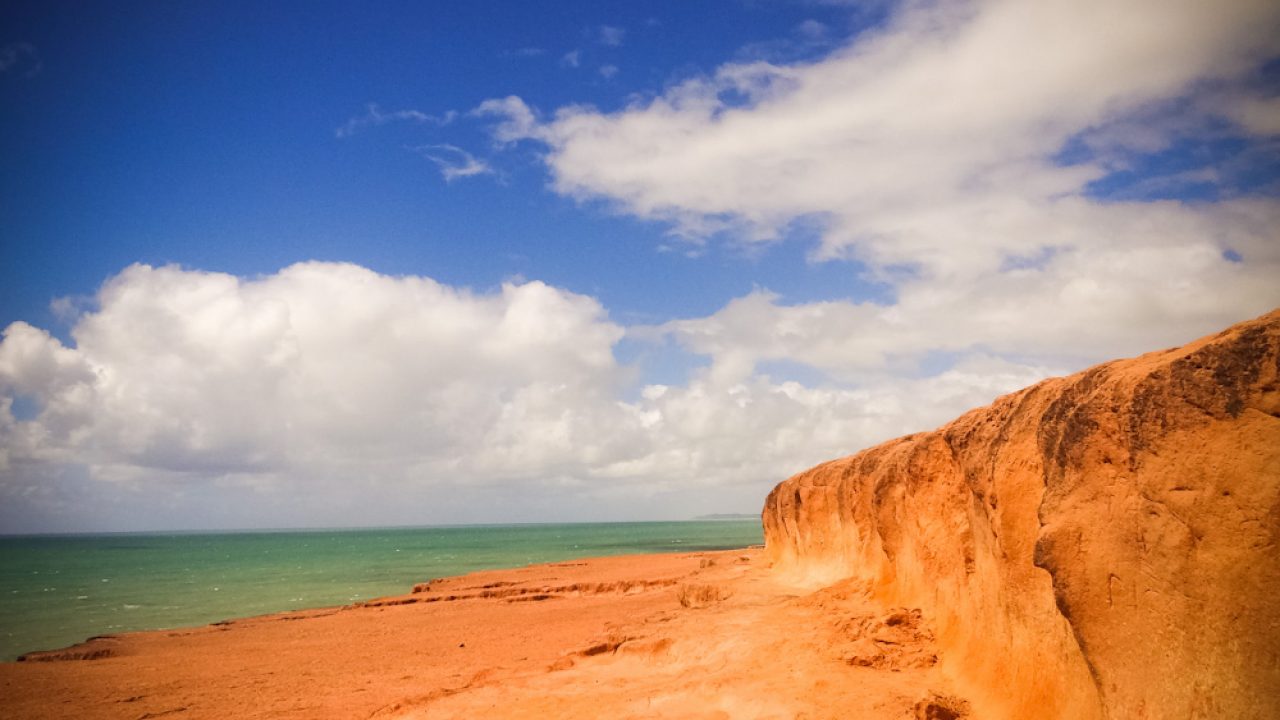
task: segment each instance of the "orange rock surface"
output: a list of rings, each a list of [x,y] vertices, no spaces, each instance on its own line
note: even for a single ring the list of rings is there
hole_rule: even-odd
[[[1280,322],[1279,311],[1179,348],[1108,363],[1069,377],[1050,379],[975,410],[934,431],[904,437],[796,475],[775,487],[763,510],[768,551],[776,571],[819,584],[843,577],[866,584],[879,603],[917,607],[934,622],[943,668],[983,718],[1280,718]]]

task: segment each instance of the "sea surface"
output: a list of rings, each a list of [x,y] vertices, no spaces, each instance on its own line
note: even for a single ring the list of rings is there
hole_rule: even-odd
[[[409,593],[414,583],[481,569],[505,568],[584,557],[739,548],[763,542],[761,523],[753,519],[675,522],[505,525],[453,527],[178,534],[143,533],[23,537],[0,537],[0,660],[8,661],[27,651],[64,647],[95,635],[206,624],[231,618],[307,608],[347,604],[376,597]]]

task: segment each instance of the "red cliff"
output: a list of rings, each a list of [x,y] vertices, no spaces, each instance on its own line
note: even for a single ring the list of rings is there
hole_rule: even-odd
[[[766,501],[763,515],[768,553],[777,569],[819,583],[854,577],[887,604],[919,607],[934,620],[944,668],[973,701],[979,716],[1017,718],[1280,718],[1280,351],[1280,310],[1179,348],[1111,362],[1069,377],[1050,379],[977,409],[934,431],[907,436],[803,472],[777,485]]]

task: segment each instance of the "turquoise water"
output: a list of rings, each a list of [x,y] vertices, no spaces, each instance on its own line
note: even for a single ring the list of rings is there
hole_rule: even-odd
[[[101,634],[205,624],[219,620],[296,609],[345,604],[374,597],[407,593],[415,582],[482,569],[502,568],[581,557],[736,548],[763,542],[758,520],[726,521],[487,526],[197,534],[123,534],[0,538],[0,660],[13,660],[23,652],[61,647]]]

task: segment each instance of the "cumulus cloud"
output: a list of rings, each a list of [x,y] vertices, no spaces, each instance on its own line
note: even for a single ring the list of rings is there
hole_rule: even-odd
[[[1056,251],[1011,264],[993,280],[976,284],[914,277],[898,281],[896,303],[889,305],[835,301],[790,305],[764,290],[735,300],[710,317],[673,321],[646,331],[673,338],[693,352],[713,358],[712,371],[738,377],[769,361],[798,361],[847,382],[868,382],[875,378],[896,375],[934,354],[990,353],[1060,367],[1077,368],[1098,361],[1176,345],[1266,311],[1280,302],[1273,278],[1280,277],[1280,249],[1268,234],[1280,216],[1274,207],[1259,205],[1250,218],[1221,218],[1224,227],[1246,227],[1230,244],[1242,248],[1248,263],[1235,261],[1222,251],[1223,234],[1206,219],[1196,224],[1180,217],[1179,207],[1169,202],[1162,223],[1143,213],[1123,223],[1108,224],[1113,238],[1148,232],[1180,234],[1167,244],[1120,244],[1111,249],[1087,251],[1065,244]]]
[[[1185,339],[1280,304],[1280,242],[1274,198],[1242,197],[1220,202],[1150,201],[1144,197],[1229,181],[1227,165],[1153,176],[1105,200],[1089,191],[1093,184],[1210,127],[1264,150],[1273,141],[1272,100],[1248,84],[1252,72],[1280,51],[1280,6],[1261,0],[1223,2],[989,2],[904,4],[888,23],[819,60],[801,63],[734,62],[613,113],[573,105],[543,117],[516,96],[484,105],[502,119],[494,134],[506,144],[523,139],[541,144],[555,191],[577,198],[604,199],[620,212],[670,223],[672,232],[696,244],[721,235],[740,243],[778,242],[799,223],[821,228],[814,261],[853,260],[863,282],[881,283],[893,292],[889,306],[844,302],[788,307],[764,294],[740,299],[712,317],[672,323],[662,330],[726,367],[775,358],[799,359],[846,375],[939,351],[994,351],[1064,361],[1099,352],[1115,356]]]
[[[1191,84],[1243,71],[1270,50],[1277,13],[1273,3],[1239,1],[1225,4],[1076,2],[941,4],[903,13],[889,29],[863,39],[817,63],[789,66],[755,63],[723,66],[713,77],[690,80],[648,103],[611,114],[574,106],[528,134],[550,145],[548,161],[557,189],[568,194],[607,197],[640,216],[671,219],[695,233],[725,217],[746,227],[754,238],[773,238],[795,218],[817,213],[829,218],[828,253],[850,246],[893,263],[898,238],[917,236],[895,227],[900,218],[939,204],[970,206],[1006,195],[1046,204],[1102,173],[1096,164],[1061,168],[1051,158],[1075,134],[1107,122],[1156,99],[1177,95]],[[1010,238],[990,238],[986,254],[998,253]],[[945,247],[930,247],[951,261]]]
[[[99,309],[83,316],[73,328],[74,348],[25,323],[11,324],[0,347],[0,394],[35,398],[41,410],[35,420],[17,423],[10,414],[4,439],[12,474],[15,463],[75,462],[107,482],[159,477],[246,478],[268,485],[291,479],[361,481],[371,477],[442,482],[480,463],[488,469],[481,477],[523,477],[566,462],[565,453],[596,452],[580,435],[595,422],[590,412],[612,412],[612,405],[594,399],[610,394],[619,372],[610,350],[622,332],[593,300],[535,283],[508,285],[493,295],[476,295],[422,278],[392,278],[350,265],[301,264],[257,281],[173,268],[131,267],[107,283],[98,296]],[[495,454],[482,452],[493,441]]]
[[[0,345],[0,492],[11,510],[54,526],[73,515],[80,527],[110,528],[121,516],[96,505],[61,507],[53,499],[101,497],[143,512],[133,527],[224,523],[332,524],[667,516],[753,507],[770,484],[812,462],[931,423],[1044,375],[1049,369],[980,358],[929,379],[900,379],[871,388],[811,387],[765,374],[697,372],[684,385],[640,385],[634,369],[619,363],[613,349],[626,333],[594,299],[535,282],[510,283],[488,294],[450,287],[424,277],[390,277],[354,265],[306,262],[254,280],[173,267],[132,266],[103,285],[94,308],[75,321],[70,345],[27,323],[12,323]],[[39,412],[22,420],[11,409],[16,398],[31,400]],[[5,513],[8,531],[25,527]]]

